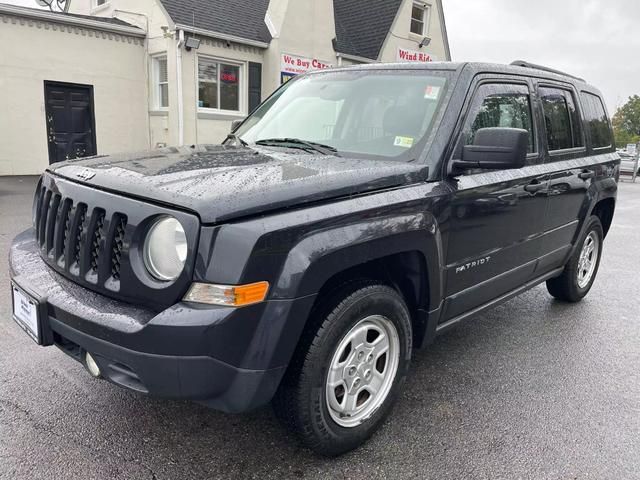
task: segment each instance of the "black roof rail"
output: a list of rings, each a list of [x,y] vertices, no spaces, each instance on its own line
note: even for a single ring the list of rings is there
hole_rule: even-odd
[[[536,69],[560,75],[569,77],[580,81],[586,83],[585,79],[551,68],[535,64],[525,61],[517,60],[511,63],[512,66],[518,66],[526,68]]]

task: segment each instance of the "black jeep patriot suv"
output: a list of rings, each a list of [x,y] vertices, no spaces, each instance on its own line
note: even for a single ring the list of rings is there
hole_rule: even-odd
[[[272,402],[278,415],[311,448],[328,455],[340,454],[363,443],[388,415],[407,374],[413,349],[427,345],[448,328],[545,281],[550,295],[567,302],[578,302],[591,289],[614,211],[620,162],[600,92],[579,79],[521,61],[509,66],[479,64],[379,65],[335,69],[300,76],[282,86],[232,132],[223,144],[161,149],[148,153],[68,161],[50,166],[38,185],[33,208],[33,227],[16,238],[9,253],[15,321],[41,346],[55,345],[85,366],[92,375],[141,393],[197,401],[227,412],[241,412]]]

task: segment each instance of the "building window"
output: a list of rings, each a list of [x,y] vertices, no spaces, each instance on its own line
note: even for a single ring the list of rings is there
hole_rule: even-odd
[[[198,104],[199,108],[235,112],[239,112],[241,109],[240,94],[241,90],[241,69],[240,65],[236,65],[212,59],[199,57],[198,62],[198,71],[199,91]]]
[[[167,57],[156,57],[153,59],[155,102],[155,107],[158,109],[165,109],[169,107],[168,78],[167,61]]]
[[[424,3],[414,2],[412,8],[411,21],[410,28],[410,32],[422,36],[428,35],[429,15],[430,11],[430,7]]]
[[[105,5],[110,1],[108,0],[94,0],[94,7],[99,7]]]

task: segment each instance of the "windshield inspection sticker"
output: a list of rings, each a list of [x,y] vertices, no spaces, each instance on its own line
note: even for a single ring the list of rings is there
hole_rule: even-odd
[[[411,137],[395,136],[394,146],[400,146],[398,147],[408,148],[412,147],[414,139]]]
[[[433,86],[429,85],[425,87],[424,98],[426,99],[433,100],[437,100],[439,96],[440,88],[439,86]]]

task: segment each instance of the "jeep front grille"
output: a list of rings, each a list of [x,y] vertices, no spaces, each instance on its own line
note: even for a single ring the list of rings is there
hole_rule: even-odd
[[[43,186],[37,194],[35,223],[36,236],[43,258],[74,277],[81,277],[87,282],[95,284],[102,282],[109,290],[118,291],[120,279],[120,259],[123,250],[127,219],[126,215],[116,212],[107,216],[105,209],[98,207],[89,207],[86,203],[76,202],[70,198],[65,198]]]

